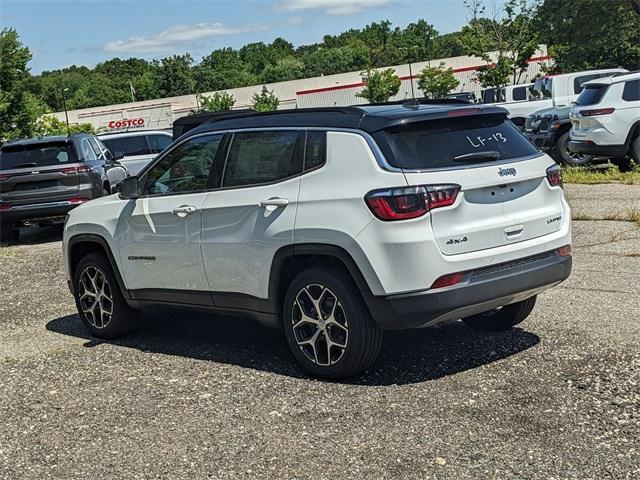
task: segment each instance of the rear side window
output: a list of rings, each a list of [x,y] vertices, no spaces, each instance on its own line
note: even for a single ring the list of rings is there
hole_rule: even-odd
[[[165,135],[149,135],[147,138],[149,143],[150,151],[155,154],[159,153],[162,151],[172,143],[172,137]]]
[[[406,169],[426,169],[455,167],[462,168],[466,165],[519,158],[537,153],[538,151],[511,122],[507,121],[504,114],[486,114],[433,120],[395,127],[376,134],[376,138],[386,154],[388,162],[393,166]]]
[[[102,139],[103,142],[113,153],[118,152],[123,152],[125,156],[146,155],[151,154],[145,135],[137,135],[135,136],[116,138]]]
[[[630,81],[625,82],[624,91],[623,89],[622,99],[625,101],[640,101],[640,79],[636,80]]]
[[[66,142],[52,142],[33,145],[5,145],[0,152],[0,170],[48,166],[63,165],[78,162],[76,153],[72,145]]]
[[[606,92],[608,88],[608,85],[598,84],[593,84],[585,86],[585,87],[576,100],[576,105],[583,106],[590,105],[594,105],[600,102]]]
[[[302,156],[298,145],[303,137],[298,131],[257,131],[253,132],[242,132],[234,134],[225,167],[222,185],[224,187],[233,187],[271,183],[298,174],[302,171]]]
[[[305,151],[304,170],[307,171],[318,167],[324,164],[326,160],[326,132],[322,131],[309,131],[307,135]]]
[[[519,101],[526,100],[527,98],[527,87],[516,87],[518,88],[514,88],[512,93],[513,95],[513,100],[515,101]]]

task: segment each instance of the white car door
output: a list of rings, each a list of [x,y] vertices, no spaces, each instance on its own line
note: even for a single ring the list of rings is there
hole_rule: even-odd
[[[220,182],[220,189],[208,193],[202,206],[202,252],[206,273],[216,306],[233,308],[241,306],[260,310],[260,301],[268,298],[269,275],[273,258],[277,250],[284,246],[293,244],[294,226],[302,167],[305,132],[301,130],[237,131],[230,139],[230,144]]]
[[[189,139],[166,152],[145,174],[140,180],[143,185],[142,195],[125,207],[117,225],[117,237],[127,288],[134,291],[136,299],[160,299],[177,302],[210,304],[209,288],[204,269],[200,250],[202,207],[207,194],[212,166],[224,135],[218,134],[204,134]]]

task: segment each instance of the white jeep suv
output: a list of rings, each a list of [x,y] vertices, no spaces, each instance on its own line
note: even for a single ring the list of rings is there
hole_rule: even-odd
[[[92,201],[73,210],[67,219],[63,243],[67,278],[81,318],[93,335],[105,338],[117,337],[136,327],[139,312],[147,306],[160,305],[239,313],[284,330],[295,359],[311,374],[337,379],[364,371],[371,366],[380,352],[383,330],[422,327],[457,318],[478,329],[505,330],[525,320],[534,306],[537,294],[570,276],[571,215],[563,194],[560,170],[551,158],[534,147],[507,118],[507,111],[496,106],[472,106],[451,101],[438,104],[380,105],[229,115],[201,125],[180,138],[135,177],[129,177],[120,184],[119,194]]]
[[[570,113],[572,125],[570,136],[569,148],[572,152],[607,157],[615,159],[623,159],[627,156],[631,157],[636,163],[640,163],[640,71],[590,81],[583,84],[584,89],[576,101]]]

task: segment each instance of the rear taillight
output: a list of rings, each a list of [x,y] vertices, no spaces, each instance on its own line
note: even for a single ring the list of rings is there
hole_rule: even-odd
[[[70,203],[75,204],[79,204],[87,202],[89,199],[90,198],[82,197],[74,197],[67,200]]]
[[[562,172],[561,168],[557,165],[553,165],[546,170],[546,176],[549,183],[552,187],[561,186],[559,187],[563,187]]]
[[[563,257],[569,256],[571,253],[571,245],[569,244],[561,247],[557,250],[558,254],[559,255]]]
[[[11,178],[11,176],[10,174],[0,174],[0,181],[9,180],[7,179]]]
[[[8,204],[0,204],[0,211],[4,210],[8,210],[12,208],[12,206]]]
[[[71,174],[86,173],[90,171],[90,167],[86,166],[80,166],[76,167],[67,167],[60,170],[61,173],[66,174]]]
[[[589,117],[593,116],[606,115],[613,113],[615,110],[615,108],[602,108],[600,109],[584,110],[580,111],[580,115],[584,117]]]
[[[460,283],[464,277],[464,273],[455,273],[451,274],[444,275],[440,277],[431,285],[430,289],[442,288],[454,285]]]
[[[460,189],[460,185],[430,185],[426,186],[404,187],[379,190],[371,192],[365,196],[365,201],[372,212],[377,218],[387,221],[410,219],[419,217],[434,209],[454,204]]]

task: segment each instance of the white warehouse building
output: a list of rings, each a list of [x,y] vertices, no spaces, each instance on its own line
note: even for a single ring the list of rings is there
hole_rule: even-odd
[[[171,127],[174,120],[199,110],[199,97],[211,95],[216,92],[205,92],[201,94],[194,94],[151,100],[74,110],[67,111],[70,124],[89,123],[99,132],[116,131],[135,128],[154,129]],[[346,73],[267,84],[267,88],[273,91],[280,101],[279,109],[288,109],[312,107],[342,106],[365,103],[367,101],[355,95],[364,87],[359,71]],[[446,68],[451,67],[460,84],[454,92],[473,92],[480,98],[480,85],[475,79],[475,72],[485,63],[481,58],[470,56],[461,56],[395,66],[386,68],[393,68],[402,81],[400,91],[392,100],[412,99],[412,84],[416,96],[422,96],[417,84],[418,73],[428,66],[437,66],[442,62]],[[519,80],[519,83],[527,83],[543,72],[543,66],[548,67],[551,61],[545,45],[541,45],[528,62],[528,67]],[[252,86],[225,90],[235,98],[234,109],[251,108],[253,95],[262,89],[262,84]],[[65,122],[65,112],[58,112],[50,114]],[[495,54],[491,52],[490,57],[495,58]]]

